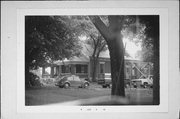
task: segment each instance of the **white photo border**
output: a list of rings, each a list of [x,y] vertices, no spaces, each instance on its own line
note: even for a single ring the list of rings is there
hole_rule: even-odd
[[[164,8],[85,8],[87,9],[81,8],[72,8],[67,9],[63,8],[64,9],[18,9],[17,12],[17,112],[20,113],[29,113],[27,112],[34,113],[45,113],[74,112],[168,112],[168,9]],[[50,15],[159,15],[160,33],[160,105],[139,105],[129,106],[131,105],[123,106],[64,106],[60,105],[54,106],[25,106],[25,72],[24,68],[25,64],[25,18],[28,15],[43,15],[41,16]]]

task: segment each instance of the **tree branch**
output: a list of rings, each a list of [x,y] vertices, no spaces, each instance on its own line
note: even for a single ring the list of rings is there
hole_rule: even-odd
[[[109,23],[109,27],[110,31],[114,33],[115,31],[115,33],[121,31],[123,26],[125,17],[123,16],[108,16]]]
[[[107,42],[109,39],[111,39],[111,34],[108,28],[103,22],[100,18],[99,16],[89,16],[89,17],[91,21],[95,26],[104,38]]]
[[[103,50],[106,45],[106,43],[104,43],[100,49],[100,52]]]
[[[96,46],[96,40],[95,39],[91,34],[90,37],[93,41],[94,49]]]
[[[103,44],[98,51],[96,58],[99,58],[100,52],[103,51],[103,50],[106,45],[107,44]]]
[[[94,50],[92,56],[93,57],[95,57],[96,52],[98,45],[96,42],[95,38],[91,35],[90,34],[91,40],[92,38],[94,45],[93,43],[94,47]]]

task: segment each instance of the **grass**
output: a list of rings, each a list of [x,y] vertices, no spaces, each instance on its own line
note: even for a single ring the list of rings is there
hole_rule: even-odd
[[[91,86],[87,89],[79,88],[75,88],[75,87],[67,89],[55,87],[51,87],[35,88],[27,89],[25,95],[25,104],[28,105],[43,105],[48,104],[59,103],[63,102],[76,100],[83,99],[98,97],[111,95],[111,89],[107,88],[100,88],[102,87],[98,85],[96,86]],[[133,104],[137,104],[137,105],[141,104],[146,105],[152,104],[152,89],[127,89],[125,90],[126,94],[126,97],[129,98],[132,103]]]

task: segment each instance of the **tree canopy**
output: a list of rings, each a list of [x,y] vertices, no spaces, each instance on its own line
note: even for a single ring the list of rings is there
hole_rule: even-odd
[[[153,104],[157,104],[156,105],[160,104],[160,74],[159,75],[160,71],[160,65],[159,61],[160,57],[159,58],[160,54],[159,52],[160,44],[159,46],[160,40],[159,42],[160,38],[160,32],[159,25],[160,27],[159,20],[159,15],[151,15],[147,16],[142,16],[140,17],[141,21],[141,23],[145,24],[146,26],[145,32],[146,38],[143,43],[144,46],[148,48],[149,46],[152,47],[152,53],[153,51],[152,55],[153,69],[153,76],[154,74],[153,80],[154,78],[153,83]]]
[[[78,55],[81,48],[79,41],[77,37],[72,31],[72,29],[68,26],[67,22],[63,22],[63,19],[59,20],[59,16],[58,18],[54,16],[26,16],[25,19],[25,55],[26,65],[28,65],[29,69],[35,69],[40,66],[44,66],[48,64],[48,63],[52,63],[55,60],[61,60],[64,58],[68,58],[75,55]]]

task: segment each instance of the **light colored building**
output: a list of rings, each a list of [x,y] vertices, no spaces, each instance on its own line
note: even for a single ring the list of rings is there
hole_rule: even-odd
[[[90,54],[86,53],[82,53],[79,57],[75,56],[69,59],[66,59],[62,61],[55,61],[51,66],[51,70],[50,75],[45,74],[45,68],[43,68],[42,75],[42,77],[49,77],[54,78],[58,76],[72,74],[77,75],[81,78],[87,78],[91,80],[92,78],[92,59]],[[128,79],[134,79],[143,77],[147,77],[148,75],[152,75],[152,67],[153,67],[152,63],[148,62],[144,62],[137,59],[133,59],[129,57],[125,57],[125,78]],[[109,51],[107,50],[105,51],[100,53],[99,60],[98,58],[96,69],[96,80],[98,79],[101,74],[107,73],[111,73],[111,69]]]

